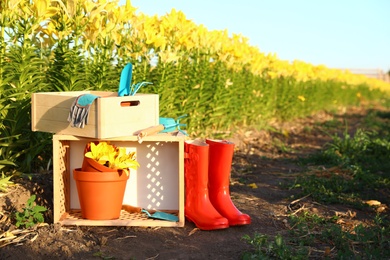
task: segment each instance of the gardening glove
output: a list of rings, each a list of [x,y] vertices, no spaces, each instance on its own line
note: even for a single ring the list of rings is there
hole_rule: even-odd
[[[100,97],[92,94],[84,94],[79,96],[78,96],[71,106],[70,112],[68,118],[68,122],[71,122],[71,126],[74,127],[80,128],[84,128],[85,124],[88,124],[88,116],[90,108],[90,107],[95,99]]]

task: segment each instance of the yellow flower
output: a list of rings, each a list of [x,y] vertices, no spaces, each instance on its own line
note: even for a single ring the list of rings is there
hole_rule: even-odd
[[[230,78],[226,80],[225,85],[226,90],[229,86],[233,85],[233,83],[230,79]]]
[[[177,50],[171,50],[171,48],[169,45],[167,49],[163,51],[159,51],[158,53],[159,59],[162,63],[169,63],[177,61],[181,58],[180,57]]]
[[[34,0],[33,3],[32,9],[34,12],[36,18],[40,18],[44,20],[56,14],[59,10],[57,7],[51,6],[51,0]]]
[[[165,31],[163,30],[158,31],[155,25],[157,23],[156,16],[155,19],[148,19],[148,22],[143,26],[145,27],[144,32],[146,40],[145,43],[152,46],[155,50],[159,49],[161,50],[165,50],[166,46],[166,40],[163,33]]]
[[[90,151],[85,153],[85,157],[90,158],[102,165],[104,165],[112,169],[120,169],[124,171],[129,176],[129,169],[137,169],[139,166],[138,162],[136,161],[135,152],[127,153],[126,148],[122,147],[117,147],[114,145],[112,145],[108,142],[100,142],[97,144],[91,141],[90,146]]]

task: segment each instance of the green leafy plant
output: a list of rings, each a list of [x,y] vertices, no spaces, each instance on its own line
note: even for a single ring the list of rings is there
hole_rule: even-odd
[[[27,201],[27,203],[22,212],[17,212],[15,215],[16,220],[16,224],[14,224],[18,227],[24,226],[27,228],[31,227],[39,223],[43,223],[44,222],[44,218],[42,213],[46,211],[46,207],[38,205],[35,204],[36,195],[31,195],[31,196]]]
[[[354,135],[345,130],[342,136],[337,135],[333,135],[333,140],[326,145],[325,150],[310,157],[305,159],[306,163],[314,163],[318,165],[322,165],[322,168],[297,177],[294,187],[298,187],[302,190],[304,194],[310,194],[315,199],[322,202],[331,203],[343,203],[359,207],[363,206],[361,201],[368,198],[364,198],[365,194],[376,193],[377,188],[386,189],[390,188],[389,183],[389,175],[388,170],[390,166],[390,142],[387,135],[378,135],[378,132],[358,129]]]
[[[253,237],[248,236],[250,235],[245,235],[242,239],[253,247],[253,252],[245,252],[242,258],[245,260],[250,259],[305,259],[308,253],[301,249],[298,252],[288,245],[281,235],[279,234],[275,236],[274,240],[269,240],[269,237],[266,235],[258,233],[255,233]]]
[[[9,180],[13,177],[11,176],[6,177],[3,172],[2,175],[0,178],[0,190],[1,192],[5,192],[7,191],[9,186],[13,185],[14,183],[11,181]]]
[[[360,224],[350,229],[343,228],[337,221],[339,218],[334,216],[328,217],[321,217],[315,214],[305,211],[300,214],[289,216],[289,223],[292,228],[289,233],[290,237],[289,241],[291,245],[295,245],[301,247],[308,247],[312,248],[321,247],[326,250],[321,251],[322,255],[330,258],[345,259],[388,259],[389,256],[388,249],[390,245],[388,242],[389,234],[388,220],[384,217],[377,215],[370,224]],[[331,253],[330,248],[333,248]]]
[[[367,225],[360,224],[348,231],[337,223],[338,218],[334,216],[328,217],[322,217],[307,211],[303,211],[299,214],[292,214],[288,217],[288,221],[290,228],[288,235],[288,239],[283,238],[279,233],[272,240],[267,235],[256,233],[252,236],[246,235],[241,238],[252,247],[250,251],[244,253],[241,259],[318,259],[389,259],[390,245],[389,241],[390,231],[388,219],[384,216],[377,215],[374,219],[371,224]]]

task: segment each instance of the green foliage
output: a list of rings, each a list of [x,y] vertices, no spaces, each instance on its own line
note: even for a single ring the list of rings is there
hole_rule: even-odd
[[[36,197],[36,195],[31,195],[31,196],[27,201],[27,203],[22,212],[17,212],[15,215],[16,222],[15,226],[19,227],[23,226],[27,228],[31,227],[39,223],[43,223],[44,222],[44,218],[42,213],[46,211],[47,209],[43,206],[36,205],[35,201]]]
[[[5,192],[7,191],[9,186],[13,185],[14,183],[11,181],[9,180],[13,177],[11,176],[6,177],[3,172],[2,175],[0,178],[0,192]],[[0,167],[1,165],[2,161],[1,163],[0,161]]]
[[[313,163],[324,166],[328,168],[313,174],[309,172],[308,174],[298,177],[293,187],[300,187],[304,194],[309,194],[317,200],[327,203],[344,203],[357,206],[362,206],[361,199],[367,199],[364,194],[370,194],[379,189],[385,190],[390,188],[389,174],[388,170],[390,167],[390,140],[387,131],[380,130],[383,135],[379,135],[376,131],[371,131],[358,129],[353,136],[345,129],[343,136],[333,135],[333,141],[328,143],[322,152],[314,155],[305,160],[308,163]]]
[[[0,118],[0,161],[8,163],[2,165],[6,170],[10,170],[14,165],[18,165],[19,169],[23,171],[31,171],[32,160],[41,152],[46,148],[50,141],[47,135],[31,132],[31,103],[31,93],[47,90],[47,85],[45,82],[45,76],[44,69],[45,65],[44,61],[40,59],[35,48],[29,45],[12,45],[7,49],[6,58],[2,63],[1,71],[0,90],[0,105],[1,109]]]
[[[54,59],[49,62],[52,64],[49,64],[47,77],[50,85],[54,87],[53,91],[75,91],[88,90],[92,89],[93,85],[89,84],[92,82],[89,81],[83,66],[79,66],[83,61],[80,51],[70,48],[70,49],[64,46],[63,47],[64,43],[59,43],[59,47],[54,50]]]
[[[372,109],[368,111],[368,115],[364,118],[364,124],[369,126],[370,130],[377,133],[380,136],[389,136],[390,134],[390,126],[389,122],[390,118],[390,112],[386,111],[380,111],[373,109]]]
[[[290,247],[280,234],[275,236],[274,240],[269,240],[269,236],[258,233],[255,233],[253,237],[251,237],[248,235],[243,236],[243,240],[253,247],[252,252],[245,252],[242,259],[246,260],[253,259],[284,259],[288,260],[299,259],[306,259],[308,254],[304,248],[298,250],[294,250],[291,246]]]
[[[328,218],[320,217],[315,214],[306,211],[299,215],[290,215],[289,220],[290,226],[294,227],[290,232],[291,240],[289,241],[293,244],[308,247],[318,247],[320,243],[322,247],[330,249],[332,246],[334,251],[333,255],[340,259],[387,259],[389,256],[389,248],[390,244],[388,241],[390,234],[389,223],[387,219],[378,215],[375,217],[374,224],[363,226],[361,223],[350,230],[343,229],[337,222],[338,217],[330,217]],[[329,250],[328,258],[331,254]]]
[[[350,230],[344,230],[341,226],[336,223],[337,217],[324,218],[304,210],[301,214],[289,216],[288,222],[291,227],[287,239],[278,234],[272,241],[267,235],[256,233],[253,236],[245,235],[242,239],[251,246],[251,250],[244,253],[242,259],[307,259],[311,258],[320,259],[386,259],[390,258],[390,228],[388,219],[377,215],[374,221],[371,225],[364,226],[361,224]]]
[[[350,165],[359,165],[366,169],[373,170],[384,170],[389,166],[390,158],[389,152],[390,150],[390,142],[385,138],[378,137],[376,132],[358,129],[353,138],[346,130],[343,137],[333,136],[333,142],[329,144],[325,152],[325,156],[331,156],[336,155],[335,160],[335,164]]]

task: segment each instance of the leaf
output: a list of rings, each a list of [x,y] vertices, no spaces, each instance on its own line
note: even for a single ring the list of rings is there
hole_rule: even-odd
[[[191,230],[188,235],[189,236],[193,235],[194,233],[200,230],[199,228],[195,228]]]
[[[45,212],[47,210],[46,207],[37,205],[33,208],[33,211],[37,213],[40,212]]]
[[[363,201],[370,206],[380,206],[381,204],[382,203],[376,200],[369,200],[367,201]]]
[[[11,181],[9,180],[13,177],[12,176],[4,177],[4,173],[3,176],[0,180],[0,191],[5,192],[7,192],[9,186],[13,185],[15,184]]]
[[[37,221],[34,221],[40,223],[44,222],[44,219],[42,214],[40,213],[36,213],[35,215],[34,213],[34,219]]]
[[[251,189],[256,189],[259,187],[255,184],[257,183],[250,183],[252,184],[248,184],[247,186],[253,188]]]
[[[31,196],[27,201],[27,208],[32,208],[33,206],[33,204],[36,198],[36,195],[34,194],[32,195]]]

